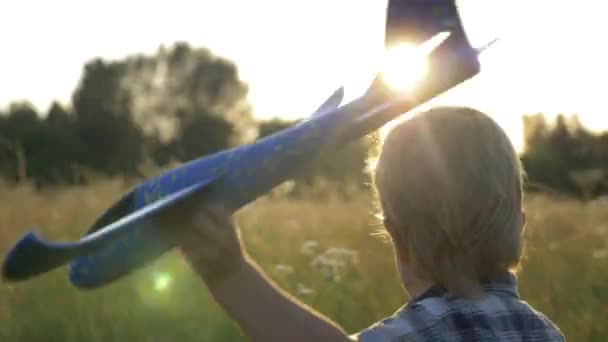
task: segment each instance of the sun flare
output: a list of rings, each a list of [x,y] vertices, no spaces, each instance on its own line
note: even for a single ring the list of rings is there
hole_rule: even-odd
[[[380,70],[383,80],[391,87],[398,91],[410,91],[427,75],[428,69],[428,65],[427,56],[445,40],[450,36],[450,32],[440,32],[428,40],[418,45],[405,42],[389,48],[384,52]]]
[[[383,80],[391,87],[400,91],[411,91],[422,78],[426,75],[428,66],[425,55],[421,53],[417,47],[411,44],[404,43],[388,49],[385,53],[381,71]]]

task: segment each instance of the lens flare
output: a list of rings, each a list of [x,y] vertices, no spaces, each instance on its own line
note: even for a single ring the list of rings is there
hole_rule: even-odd
[[[154,289],[159,292],[163,292],[163,291],[167,290],[170,285],[172,280],[171,276],[167,273],[156,273],[154,276]]]

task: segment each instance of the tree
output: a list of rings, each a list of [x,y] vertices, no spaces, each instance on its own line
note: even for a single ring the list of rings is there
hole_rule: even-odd
[[[1,162],[0,172],[5,179],[19,182],[28,178],[34,181],[37,186],[61,183],[73,183],[74,175],[73,165],[77,156],[74,152],[80,145],[75,133],[73,119],[68,112],[57,103],[53,104],[45,120],[42,120],[34,108],[28,102],[18,102],[11,104],[8,114],[0,121],[0,158]]]
[[[522,118],[523,125],[524,143],[524,149],[526,150],[536,148],[541,145],[545,143],[545,141],[550,129],[545,116],[540,113],[532,115],[524,115]]]
[[[524,129],[526,140],[526,148],[522,158],[528,177],[529,182],[533,185],[540,185],[540,188],[547,188],[576,195],[587,199],[604,191],[605,178],[608,170],[607,160],[604,156],[608,153],[607,139],[600,135],[593,134],[584,127],[576,115],[569,117],[562,115],[557,116],[553,125],[549,127],[543,115],[538,115],[524,117]]]
[[[571,136],[564,117],[558,116],[553,127],[548,126],[545,119],[542,115],[538,114],[534,116],[524,118],[524,130],[526,145],[526,149],[522,158],[527,174],[529,183],[533,185],[542,184],[543,188],[547,187],[555,190],[564,191],[571,193],[576,191],[575,185],[571,183],[570,172],[571,159],[573,149]]]
[[[0,126],[0,150],[3,150],[2,157],[2,173],[7,180],[14,181],[23,181],[28,177],[31,172],[29,162],[31,158],[28,154],[40,147],[38,139],[38,135],[40,128],[40,121],[37,113],[33,106],[28,102],[15,102],[10,104],[8,113]]]
[[[270,120],[264,121],[260,123],[259,128],[258,139],[268,136],[297,124],[299,121],[290,121],[278,119],[275,118]]]
[[[133,56],[126,60],[126,72],[122,85],[124,91],[131,95],[133,116],[136,123],[141,126],[147,135],[159,136],[157,140],[179,149],[172,152],[183,161],[192,157],[199,157],[202,151],[211,152],[237,144],[249,142],[255,137],[257,128],[247,101],[248,86],[239,79],[237,68],[232,62],[212,54],[208,49],[202,48],[195,49],[184,43],[178,43],[170,48],[161,47],[155,56]],[[205,146],[208,141],[206,137],[216,128],[218,132],[229,134],[227,139],[222,139],[222,145],[218,145],[219,140],[209,140],[209,146]],[[156,144],[159,149],[165,151],[159,155],[166,155],[167,148]],[[203,130],[207,132],[205,136],[195,133]],[[197,127],[188,128],[189,124]]]
[[[184,43],[179,43],[168,49],[161,47],[156,55],[138,55],[130,56],[121,61],[108,62],[98,59],[86,64],[84,75],[73,99],[78,131],[86,152],[81,158],[84,165],[108,174],[126,173],[131,174],[137,173],[137,168],[147,157],[162,165],[173,159],[184,161],[234,145],[250,141],[255,137],[257,127],[247,101],[248,86],[239,79],[236,66],[228,60],[213,55],[205,48],[194,49]]]
[[[48,172],[46,182],[53,184],[72,184],[82,182],[79,166],[81,162],[79,158],[84,155],[83,148],[83,144],[78,133],[75,115],[71,112],[64,108],[61,104],[54,102],[51,106],[44,121],[45,131],[47,137],[49,141],[48,145],[50,148],[43,163]]]
[[[233,135],[233,126],[219,116],[200,114],[185,118],[180,119],[179,139],[175,141],[176,154],[180,161],[186,161],[190,160],[219,151],[230,145],[230,139]]]
[[[132,95],[122,90],[122,84],[126,70],[126,64],[122,62],[105,62],[99,58],[86,64],[80,83],[73,96],[73,105],[76,117],[76,127],[82,146],[82,155],[78,158],[84,166],[112,175],[119,174],[136,174],[138,165],[143,161],[143,135],[140,129],[134,122],[131,111]]]

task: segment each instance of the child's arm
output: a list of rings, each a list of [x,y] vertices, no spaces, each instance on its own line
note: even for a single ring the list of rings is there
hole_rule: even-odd
[[[295,299],[275,286],[253,262],[244,261],[240,268],[216,282],[207,283],[214,297],[220,304],[239,324],[245,333],[254,341],[350,341],[342,329],[328,319],[306,307]]]
[[[170,223],[176,228],[185,230],[182,250],[193,268],[205,282],[216,300],[253,341],[330,341],[334,342],[351,341],[343,330],[334,323],[298,301],[277,287],[244,252],[239,235],[228,214],[219,209],[209,210],[203,215],[198,215],[194,222],[189,222],[193,216],[191,211],[187,209],[174,211]]]

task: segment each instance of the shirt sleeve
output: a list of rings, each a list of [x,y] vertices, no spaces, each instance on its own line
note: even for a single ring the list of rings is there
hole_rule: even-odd
[[[356,334],[350,336],[352,340],[359,342],[391,342],[400,337],[402,338],[412,332],[412,328],[410,324],[406,319],[397,316],[388,318],[382,321],[378,322]]]

